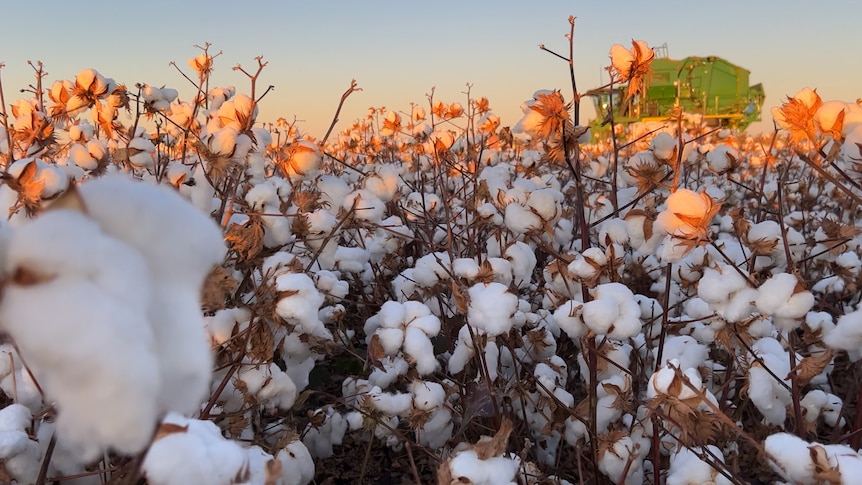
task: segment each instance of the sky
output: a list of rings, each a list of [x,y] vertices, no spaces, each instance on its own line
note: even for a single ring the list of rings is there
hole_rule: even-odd
[[[55,79],[74,79],[76,72],[89,67],[130,87],[138,83],[176,88],[182,99],[190,99],[196,90],[169,62],[195,77],[186,61],[201,52],[193,46],[210,42],[212,52],[223,52],[216,60],[211,86],[235,86],[238,92],[250,93],[250,80],[232,68],[238,64],[253,72],[259,55],[267,63],[258,82],[258,94],[271,85],[275,87],[261,102],[258,121],[297,120],[302,132],[321,138],[330,124],[341,95],[355,78],[361,90],[348,98],[336,129],[340,130],[366,115],[371,106],[409,113],[411,102],[426,107],[432,89],[435,100],[466,105],[468,84],[472,98],[485,96],[504,127],[514,125],[521,117],[520,104],[540,89],[560,89],[567,101],[573,98],[567,63],[539,49],[539,44],[567,56],[570,14],[576,17],[574,59],[578,89],[582,92],[606,82],[609,48],[614,44],[630,45],[632,39],[643,40],[652,46],[667,44],[670,58],[716,55],[751,71],[751,83],[763,83],[766,94],[762,121],[748,129],[754,132],[773,130],[770,108],[805,87],[816,88],[824,100],[835,99],[851,102],[862,97],[862,62],[857,45],[862,3],[857,0],[730,0],[715,3],[696,0],[619,0],[612,2],[593,0],[493,0],[434,0],[292,1],[152,0],[145,2],[90,0],[81,6],[67,1],[41,0],[41,9],[24,0],[2,0],[6,21],[0,31],[0,72],[7,103],[26,95],[18,91],[35,82],[28,60],[44,63],[48,88]],[[583,106],[581,116],[587,121],[595,116],[592,106]]]

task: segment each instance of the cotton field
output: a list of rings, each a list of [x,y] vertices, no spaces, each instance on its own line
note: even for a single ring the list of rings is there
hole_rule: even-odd
[[[589,131],[567,87],[524,93],[523,118],[503,121],[493,113],[490,100],[468,92],[461,100],[435,99],[396,110],[371,107],[365,119],[336,123],[327,134],[305,133],[296,123],[258,119],[258,106],[272,96],[257,83],[266,62],[258,58],[245,86],[219,86],[208,44],[184,67],[186,86],[125,85],[90,67],[70,79],[46,80],[38,63],[36,91],[9,103],[0,127],[2,163],[0,243],[0,483],[111,483],[260,485],[321,483],[626,484],[854,483],[861,472],[862,247],[862,106],[857,102],[822,100],[814,88],[803,88],[772,113],[777,130],[755,137],[680,114],[646,130],[620,126],[616,136]],[[655,55],[644,41],[609,49],[609,72],[635,95]],[[341,103],[362,86],[351,81]]]

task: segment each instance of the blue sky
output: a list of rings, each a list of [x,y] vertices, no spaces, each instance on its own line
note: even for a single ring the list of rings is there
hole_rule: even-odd
[[[342,93],[354,77],[363,91],[351,96],[342,113],[339,129],[366,115],[368,107],[385,107],[407,112],[411,102],[427,106],[426,94],[435,86],[435,99],[465,104],[466,83],[471,83],[473,97],[485,96],[504,125],[513,125],[520,117],[519,105],[539,89],[561,89],[568,100],[571,93],[566,63],[538,49],[539,43],[565,55],[567,49],[568,15],[576,15],[575,62],[580,90],[598,86],[612,44],[639,39],[654,45],[668,44],[670,57],[717,55],[750,70],[752,83],[763,82],[767,95],[764,120],[753,129],[772,129],[769,108],[804,87],[816,88],[823,98],[853,101],[862,96],[862,64],[858,52],[858,23],[862,15],[862,2],[847,0],[816,2],[800,0],[728,0],[720,3],[695,0],[540,1],[436,0],[432,2],[401,1],[172,1],[126,2],[91,0],[83,4],[45,0],[37,10],[30,1],[4,1],[4,28],[0,30],[0,60],[7,103],[22,96],[17,90],[34,82],[27,60],[42,60],[49,74],[46,80],[72,79],[80,69],[91,68],[130,86],[138,82],[174,87],[187,99],[193,88],[168,64],[172,60],[189,73],[186,61],[200,52],[192,46],[209,42],[224,53],[216,61],[213,83],[218,86],[235,85],[240,92],[249,92],[248,79],[230,69],[238,64],[253,70],[259,55],[269,62],[258,83],[276,87],[262,102],[259,122],[298,118],[304,131],[319,137],[324,134]],[[583,108],[584,118],[592,118],[592,108]]]

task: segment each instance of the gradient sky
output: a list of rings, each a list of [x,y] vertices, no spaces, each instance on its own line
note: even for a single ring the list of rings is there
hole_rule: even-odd
[[[575,63],[579,90],[600,86],[612,43],[630,45],[631,39],[644,40],[653,46],[668,43],[670,58],[716,55],[751,71],[751,83],[762,82],[767,95],[762,122],[752,126],[753,131],[773,129],[769,109],[804,87],[816,88],[823,98],[853,101],[862,96],[862,60],[857,46],[862,3],[857,0],[728,0],[719,3],[696,0],[538,1],[481,0],[387,1],[245,1],[154,0],[143,2],[91,0],[80,5],[66,1],[42,0],[37,8],[27,0],[3,1],[5,22],[0,30],[0,60],[7,103],[22,96],[18,91],[34,81],[27,60],[44,62],[48,84],[58,79],[73,79],[77,72],[88,67],[129,86],[140,83],[178,88],[181,98],[189,99],[195,90],[168,62],[174,61],[188,73],[187,60],[200,52],[192,45],[211,42],[213,52],[224,51],[216,61],[213,86],[235,85],[240,92],[249,92],[249,80],[231,68],[238,64],[255,70],[257,55],[269,62],[259,81],[260,91],[270,84],[276,87],[262,102],[258,122],[297,118],[303,131],[322,138],[342,93],[354,77],[363,91],[351,95],[342,113],[338,130],[365,116],[369,107],[385,107],[409,113],[410,101],[427,107],[426,95],[436,86],[435,99],[465,104],[466,83],[471,83],[473,97],[485,96],[504,125],[514,125],[520,117],[520,104],[539,89],[561,89],[566,99],[572,99],[567,64],[538,48],[539,43],[562,54],[567,54],[568,15],[576,16]],[[582,117],[594,118],[593,108],[584,106]]]

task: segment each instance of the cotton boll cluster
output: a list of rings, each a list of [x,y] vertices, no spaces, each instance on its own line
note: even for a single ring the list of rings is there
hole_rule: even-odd
[[[629,288],[619,283],[606,283],[596,287],[591,291],[593,299],[582,306],[581,317],[585,325],[596,334],[603,335],[616,339],[624,339],[632,337],[640,333],[641,327],[640,314],[641,316],[640,306],[634,301],[634,295]]]
[[[708,304],[710,310],[715,312],[725,320],[729,322],[737,322],[749,317],[755,308],[754,303],[761,294],[755,289],[750,287],[746,279],[731,266],[719,263],[713,268],[704,268],[704,273],[698,284],[698,297]]]
[[[780,273],[774,275],[760,286],[758,290],[758,296],[755,303],[760,312],[767,315],[771,315],[774,323],[780,330],[785,331],[793,330],[801,324],[802,320],[815,303],[812,293],[799,287],[803,285],[796,276],[786,273]]]
[[[632,485],[644,483],[643,456],[640,444],[622,433],[611,433],[599,449],[599,460],[598,469],[615,483],[619,484]]]
[[[242,387],[244,394],[248,399],[252,396],[264,406],[287,410],[293,406],[297,396],[297,387],[289,375],[283,371],[274,363],[253,365],[248,364],[237,372],[235,387]]]
[[[436,336],[440,332],[441,324],[439,318],[423,303],[411,301],[400,303],[393,301],[387,301],[381,308],[379,312],[366,321],[364,330],[369,344],[375,341],[380,345],[384,355],[394,358],[403,356],[409,359],[421,377],[435,371],[439,365],[436,359],[431,338]]]
[[[272,178],[257,184],[246,192],[245,199],[251,211],[260,213],[260,221],[264,224],[265,231],[263,245],[269,248],[279,247],[290,241],[292,234],[290,226],[292,220],[283,215],[281,209],[283,202]]]
[[[806,394],[800,401],[800,405],[803,409],[804,416],[806,423],[816,423],[818,419],[822,417],[824,422],[827,426],[834,427],[836,426],[843,427],[845,421],[841,414],[843,403],[841,398],[831,393],[828,393],[818,389],[813,389]]]
[[[313,477],[314,464],[308,451],[300,441],[293,441],[273,457],[257,447],[244,448],[234,441],[227,440],[222,436],[218,427],[212,422],[185,418],[175,414],[169,414],[165,419],[142,465],[142,470],[148,482],[157,485],[200,483],[229,485],[240,483],[251,485],[278,484],[304,484],[310,482]],[[266,466],[271,461],[278,461],[281,466]],[[247,480],[237,482],[237,477],[248,476]]]
[[[312,415],[312,421],[307,426],[303,434],[302,442],[312,456],[318,458],[327,458],[334,455],[333,446],[341,444],[345,434],[348,430],[349,424],[345,418],[331,407],[326,407],[328,408],[315,410]]]

